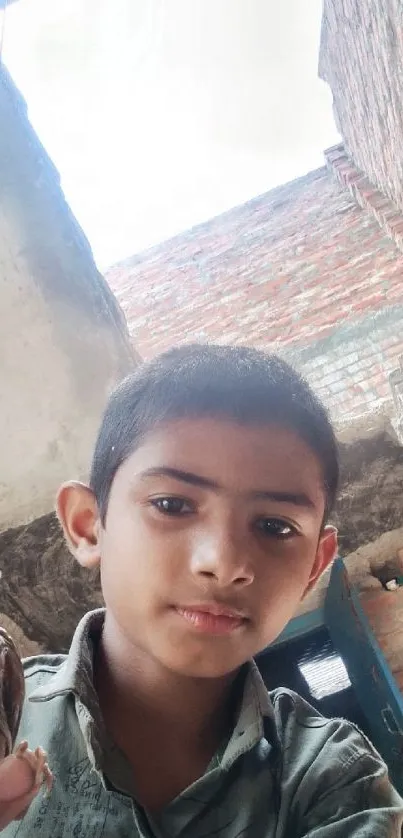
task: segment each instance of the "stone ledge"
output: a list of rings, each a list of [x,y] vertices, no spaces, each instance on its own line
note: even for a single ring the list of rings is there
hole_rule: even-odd
[[[103,604],[98,572],[83,571],[70,555],[66,547],[56,516],[52,513],[37,519],[30,524],[7,530],[0,534],[0,612],[17,624],[23,635],[19,640],[25,654],[32,653],[28,643],[24,645],[24,637],[38,649],[64,652],[68,650],[75,627],[84,613]]]
[[[342,187],[347,189],[360,207],[372,215],[386,234],[396,245],[399,250],[403,253],[403,214],[393,200],[376,188],[364,173],[359,170],[349,156],[344,144],[340,144],[327,149],[324,153],[328,167]]]

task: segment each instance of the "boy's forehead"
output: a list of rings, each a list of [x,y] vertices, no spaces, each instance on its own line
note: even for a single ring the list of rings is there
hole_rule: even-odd
[[[180,419],[156,427],[145,436],[141,444],[124,464],[125,477],[130,481],[140,478],[145,473],[165,467],[193,473],[232,488],[236,487],[248,489],[280,488],[309,493],[321,501],[323,494],[323,478],[321,466],[315,454],[296,433],[285,428],[271,424],[263,425],[244,425],[226,419],[205,417],[196,419]]]

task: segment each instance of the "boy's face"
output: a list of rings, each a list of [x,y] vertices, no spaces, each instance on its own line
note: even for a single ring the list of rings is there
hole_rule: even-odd
[[[273,641],[294,614],[300,601],[336,554],[336,534],[332,528],[322,528],[325,500],[320,466],[314,454],[295,433],[273,426],[243,426],[224,419],[205,419],[173,421],[150,432],[141,445],[118,470],[112,486],[105,526],[101,526],[92,493],[77,484],[63,487],[59,496],[59,513],[72,548],[81,563],[88,566],[100,562],[103,591],[109,618],[124,642],[170,670],[189,676],[216,677],[230,673]]]

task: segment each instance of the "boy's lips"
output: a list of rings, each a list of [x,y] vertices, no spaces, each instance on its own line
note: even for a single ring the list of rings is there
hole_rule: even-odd
[[[189,623],[192,627],[198,631],[210,634],[229,634],[234,631],[247,621],[247,617],[245,613],[216,603],[197,603],[184,606],[175,606],[176,612]]]

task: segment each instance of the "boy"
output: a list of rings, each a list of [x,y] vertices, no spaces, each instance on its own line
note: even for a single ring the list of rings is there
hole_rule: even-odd
[[[40,656],[25,663],[27,694],[19,736],[33,746],[40,742],[47,751],[55,785],[49,797],[36,796],[22,821],[5,828],[5,836],[52,838],[118,836],[158,836],[282,838],[396,838],[401,835],[403,803],[390,784],[382,760],[360,732],[346,721],[324,719],[291,691],[279,688],[269,695],[251,659],[279,635],[301,600],[336,555],[336,532],[326,523],[337,491],[338,470],[336,440],[324,409],[300,377],[283,361],[251,349],[210,346],[188,346],[171,351],[144,366],[119,386],[108,403],[96,445],[89,487],[71,481],[60,487],[56,508],[71,552],[84,568],[99,566],[106,610],[86,615],[78,626],[68,656]]]

